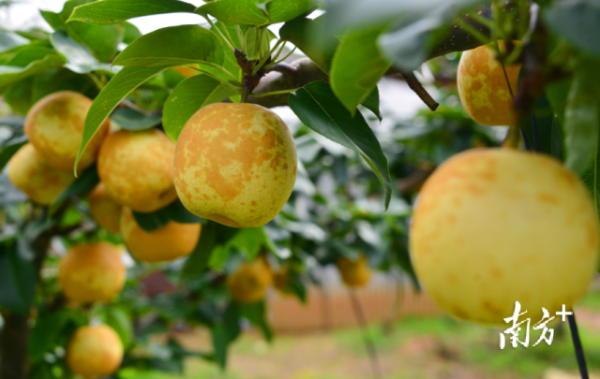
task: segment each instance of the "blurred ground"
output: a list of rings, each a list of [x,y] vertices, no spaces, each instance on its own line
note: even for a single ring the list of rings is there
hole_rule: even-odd
[[[463,323],[443,316],[405,317],[388,328],[373,323],[369,328],[369,333],[376,345],[385,379],[523,379],[527,378],[546,379],[572,379],[579,378],[567,323],[560,322],[552,326],[555,331],[553,343],[550,347],[543,342],[536,346],[531,346],[539,339],[539,332],[532,329],[529,346],[514,348],[509,345],[503,350],[499,349],[499,333],[503,328],[494,329]],[[254,333],[248,333],[233,346],[230,356],[229,369],[223,374],[212,364],[196,359],[189,359],[185,379],[373,379],[369,358],[364,347],[360,330],[355,327],[326,333],[322,332],[293,335],[278,335],[271,346]],[[594,290],[575,308],[588,365],[595,379],[600,379],[600,291]],[[208,335],[199,330],[179,336],[181,343],[190,349],[206,350],[209,345]],[[176,376],[162,376],[155,379],[181,379]]]

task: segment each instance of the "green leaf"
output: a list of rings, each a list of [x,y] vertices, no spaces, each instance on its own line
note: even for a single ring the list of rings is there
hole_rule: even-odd
[[[142,34],[136,26],[128,22],[123,22],[122,24],[124,28],[123,43],[128,44],[132,43],[133,41],[142,36]]]
[[[375,87],[375,88],[367,97],[361,104],[375,114],[380,121],[382,120],[382,116],[380,110],[380,101],[379,92],[377,87]]]
[[[65,63],[63,59],[56,54],[49,54],[41,59],[33,61],[25,67],[9,66],[0,66],[0,88],[24,79],[28,77],[39,73],[56,69],[62,67]]]
[[[564,113],[566,106],[567,102],[567,98],[571,87],[572,79],[568,78],[569,79],[564,79],[546,86],[545,90],[546,96],[552,108],[560,126],[564,126]]]
[[[584,173],[592,165],[598,146],[598,138],[600,126],[600,73],[598,69],[599,61],[583,57],[580,57],[573,75],[573,81],[569,93],[565,110],[564,120],[566,160],[566,166],[578,174]]]
[[[215,325],[211,328],[213,344],[215,351],[215,357],[217,362],[222,369],[226,368],[227,358],[227,352],[229,344],[235,340],[239,335],[241,331],[239,324],[239,313],[238,306],[232,301],[227,307],[224,313],[222,322]]]
[[[104,323],[111,327],[119,336],[125,350],[132,344],[134,334],[132,321],[130,316],[121,306],[112,306],[105,308],[103,314],[103,319]]]
[[[233,247],[245,253],[248,260],[252,261],[258,254],[262,246],[266,244],[266,236],[263,227],[258,227],[254,228],[246,228],[242,229],[231,238],[227,243],[226,248],[229,249]]]
[[[114,25],[105,25],[99,26],[86,24],[81,22],[73,22],[67,24],[65,27],[71,37],[88,47],[94,54],[96,58],[102,62],[109,62],[116,54],[118,50],[118,44],[123,40],[124,30],[123,26],[118,24]]]
[[[193,114],[206,105],[218,102],[235,94],[232,90],[227,87],[217,80],[205,75],[195,75],[181,82],[171,93],[165,103],[162,121],[166,134],[176,141],[182,129]]]
[[[111,120],[122,128],[127,130],[138,131],[155,127],[161,123],[161,117],[157,115],[152,115],[146,114],[131,108],[119,108],[111,114]]]
[[[109,24],[127,20],[133,18],[152,15],[171,13],[186,12],[193,13],[195,8],[194,5],[181,1],[171,0],[103,0],[80,6],[75,9],[67,22],[76,21],[82,21],[97,24]]]
[[[67,62],[66,67],[74,72],[82,74],[101,69],[105,70],[110,72],[110,65],[106,64],[101,64],[93,55],[88,48],[76,42],[68,36],[64,30],[58,30],[52,34],[51,41],[56,50],[66,58]]]
[[[29,314],[30,308],[35,292],[35,283],[36,279],[33,256],[25,246],[28,241],[22,240],[17,243],[16,241],[10,241],[0,244],[0,306],[5,308],[11,311],[23,314]]]
[[[156,211],[149,213],[145,213],[133,211],[133,214],[136,221],[141,228],[147,231],[151,231],[166,225],[170,220],[180,223],[201,223],[203,219],[189,212],[183,205],[178,198],[174,202]]]
[[[21,147],[27,143],[27,136],[23,136],[13,140],[9,144],[3,145],[0,151],[0,171],[1,173],[8,162],[12,157]]]
[[[552,2],[543,14],[546,25],[553,31],[561,37],[566,39],[570,44],[582,50],[587,53],[600,58],[600,45],[597,38],[600,34],[600,2],[591,0],[572,0],[570,1],[560,1]]]
[[[325,31],[325,23],[327,22],[326,15],[322,15],[314,19],[306,18],[299,18],[286,22],[282,27],[279,32],[281,39],[291,42],[326,73],[329,73],[334,54],[339,44],[339,40],[330,32]]]
[[[384,188],[386,210],[390,202],[392,185],[386,158],[377,139],[359,111],[353,116],[336,97],[327,83],[321,82],[314,82],[307,85],[290,95],[289,100],[290,107],[305,125],[335,142],[353,150],[360,154],[374,171]]]
[[[273,337],[273,333],[266,319],[267,314],[266,309],[265,302],[263,301],[254,303],[240,306],[241,316],[245,318],[253,324],[259,328],[260,328],[264,336],[267,341],[271,342]]]
[[[217,224],[211,221],[207,221],[202,227],[200,238],[197,245],[194,250],[186,261],[180,273],[180,279],[188,279],[195,278],[206,270],[212,252],[217,242],[216,238]]]
[[[337,50],[333,59],[330,76],[331,87],[338,98],[353,115],[358,105],[362,103],[372,92],[377,86],[378,82],[391,65],[381,54],[377,45],[377,39],[382,32],[382,28],[369,29],[352,33],[344,37]]]
[[[552,156],[560,161],[564,161],[563,153],[561,132],[555,120],[554,112],[547,99],[546,96],[542,95],[534,100],[533,105],[532,116],[534,116],[537,129],[537,133],[539,145],[539,151]],[[528,117],[524,126],[524,130],[532,144],[534,143],[533,123],[534,121],[533,117]]]
[[[378,43],[384,56],[397,68],[405,72],[413,71],[426,61],[432,47],[429,41],[442,29],[462,10],[486,3],[482,0],[433,0],[425,2],[413,1],[378,0],[365,1],[357,0],[348,0],[332,3],[327,10],[327,27],[330,32],[335,32],[349,28],[355,30],[380,26],[393,25],[394,29],[386,33],[379,38]]]
[[[0,53],[8,52],[15,48],[25,45],[27,45],[31,42],[28,39],[24,38],[17,34],[13,32],[0,30]]]
[[[65,312],[58,311],[50,313],[42,314],[37,317],[35,325],[32,330],[28,346],[29,356],[33,363],[40,362],[43,358],[45,353],[49,352],[57,346],[64,327],[68,319]]]
[[[89,48],[97,59],[103,62],[108,62],[116,54],[118,45],[123,39],[125,29],[123,25],[92,25],[78,21],[66,23],[73,11],[75,7],[92,2],[94,0],[70,0],[65,3],[61,12],[57,13],[46,11],[40,11],[45,20],[51,25],[54,30],[65,29],[71,38]]]
[[[123,51],[118,55],[112,64],[126,66],[173,66],[190,64],[202,62],[209,62],[221,65],[224,59],[222,42],[213,32],[196,25],[182,25],[160,29],[139,38],[133,42]]]
[[[79,161],[83,152],[101,125],[121,101],[136,88],[166,68],[164,67],[126,67],[119,71],[108,83],[94,101],[89,110],[85,121],[81,145],[78,154],[74,169],[75,173]]]
[[[234,25],[266,25],[291,20],[309,11],[313,6],[313,0],[218,0],[203,5],[196,9],[196,13],[204,15],[211,15],[221,21]]]
[[[98,90],[90,78],[85,74],[78,74],[68,69],[64,68],[63,69],[55,70],[38,74],[34,76],[32,100],[33,104],[45,96],[58,91],[69,90],[82,93],[89,98],[95,98],[99,92]]]
[[[33,94],[33,89],[34,77],[28,77],[11,85],[4,91],[3,96],[4,99],[15,113],[26,115],[33,104],[32,98]]]
[[[52,216],[66,200],[72,197],[87,193],[93,190],[100,181],[95,164],[89,167],[68,187],[49,205],[48,212],[48,217]]]

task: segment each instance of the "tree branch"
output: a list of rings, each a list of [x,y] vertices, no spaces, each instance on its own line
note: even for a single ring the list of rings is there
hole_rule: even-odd
[[[329,81],[328,75],[322,70],[314,62],[307,58],[302,58],[288,64],[271,66],[269,73],[262,79],[254,91],[255,94],[295,89],[314,81]],[[433,46],[429,55],[428,60],[450,53],[472,49],[481,45],[479,41],[458,25],[453,25],[442,28],[438,31],[433,41]],[[424,102],[430,109],[435,110],[438,105],[417,80],[412,73],[401,73],[392,68],[385,75],[394,75],[401,74],[411,88]],[[264,97],[249,97],[248,102],[264,106],[268,108],[287,105],[289,93]],[[462,20],[486,36],[490,35],[489,29],[465,15]],[[291,36],[285,37],[302,49],[302,44],[307,49],[306,41],[301,41]],[[306,20],[307,26],[310,24]]]

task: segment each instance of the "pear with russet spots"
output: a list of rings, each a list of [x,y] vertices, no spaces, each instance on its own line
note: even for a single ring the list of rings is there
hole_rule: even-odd
[[[120,222],[122,206],[115,201],[108,193],[103,183],[99,183],[89,195],[89,203],[90,213],[92,217],[97,223],[100,226],[112,233],[120,233]]]
[[[11,182],[19,189],[25,193],[32,202],[42,205],[50,205],[75,179],[73,172],[60,170],[48,165],[46,159],[40,155],[31,143],[27,143],[18,150],[8,163],[8,176]]]
[[[481,323],[506,325],[504,319],[513,315],[516,300],[534,323],[542,319],[542,306],[552,315],[565,305],[568,309],[585,294],[598,266],[598,229],[595,208],[585,187],[577,177],[554,159],[545,155],[509,149],[476,149],[456,155],[441,165],[425,183],[415,207],[409,235],[411,259],[418,278],[425,290],[439,306],[458,318]]]
[[[99,176],[111,198],[120,204],[139,212],[149,213],[157,210],[171,203],[178,197],[173,182],[173,157],[175,149],[175,143],[163,132],[157,129],[148,129],[141,131],[134,131],[120,130],[107,137],[100,150],[97,167]]]
[[[66,355],[66,359],[68,366],[72,372],[84,378],[89,379],[102,378],[114,374],[120,367],[123,357],[123,345],[117,333],[109,326],[102,324],[100,325],[80,327],[71,337],[67,346]]]
[[[519,72],[522,64],[505,65],[506,78],[501,63],[495,58],[495,53],[491,44],[482,46],[463,52],[459,63],[457,75],[457,84],[459,96],[462,104],[466,111],[473,120],[482,125],[491,126],[514,126],[516,122],[516,114],[511,94],[507,82],[507,76],[513,93],[516,94]],[[502,52],[506,49],[503,41],[497,41]],[[520,42],[514,41],[515,45]]]
[[[147,231],[140,227],[136,221],[130,208],[124,208],[122,212],[120,224],[121,233],[130,253],[139,261],[152,263],[172,261],[191,254],[199,241],[202,225],[199,223],[193,223],[187,224],[170,221],[165,225],[151,231]]]
[[[44,158],[48,164],[60,170],[73,171],[77,155],[81,144],[85,119],[93,101],[80,93],[72,91],[59,91],[42,98],[28,112],[25,122],[24,130],[30,142]],[[109,122],[107,118],[102,124],[84,151],[78,165],[78,171],[85,169],[95,162],[101,145],[109,130]]]
[[[242,228],[262,226],[272,220],[281,210],[291,195],[295,183],[297,167],[297,153],[291,133],[281,118],[271,111],[261,106],[243,103],[230,104],[218,103],[203,107],[190,118],[180,134],[175,151],[174,170],[174,180],[178,195],[184,206],[195,215],[232,227]]]
[[[120,292],[124,285],[126,276],[126,269],[121,259],[123,249],[105,242],[90,244],[81,244],[71,248],[61,260],[59,272],[59,279],[61,287],[66,297],[70,300],[80,304],[89,304],[109,301]]]

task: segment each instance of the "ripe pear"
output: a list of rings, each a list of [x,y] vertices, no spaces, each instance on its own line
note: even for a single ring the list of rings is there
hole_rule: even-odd
[[[68,299],[83,304],[106,302],[119,293],[124,286],[126,275],[126,269],[121,260],[122,249],[105,242],[100,242],[93,244],[84,244],[76,246],[69,250],[66,255],[62,258],[59,271],[59,280],[63,291]]]
[[[97,223],[100,226],[112,233],[120,233],[120,222],[122,206],[112,199],[108,193],[103,183],[99,183],[89,195],[89,201],[90,213],[92,217]]]
[[[73,171],[75,162],[81,143],[84,124],[88,111],[93,101],[80,93],[69,91],[60,91],[46,96],[40,100],[31,108],[26,117],[24,130],[31,143],[46,160],[48,164],[58,169]],[[82,170],[91,165],[96,159],[101,145],[109,130],[109,123],[107,119],[100,127],[98,131],[85,150],[78,165],[78,169]]]
[[[411,258],[418,277],[424,288],[439,306],[458,318],[481,323],[505,325],[504,318],[512,316],[517,300],[534,324],[542,319],[542,306],[553,315],[565,305],[568,309],[585,293],[596,271],[598,250],[598,230],[595,210],[585,187],[575,175],[549,156],[508,149],[476,149],[456,155],[441,165],[425,183],[414,211],[410,232],[410,246]]]
[[[8,163],[8,176],[11,182],[28,196],[30,200],[41,205],[50,205],[75,179],[72,171],[65,171],[59,170],[47,164],[46,159],[39,154],[32,144],[28,143],[21,147]]]
[[[175,148],[174,142],[163,132],[157,129],[150,129],[141,131],[134,131],[120,130],[107,137],[100,150],[98,161],[98,173],[108,193],[115,201],[136,211],[148,213],[159,209],[174,201],[177,197],[173,182],[173,156]]]
[[[123,357],[123,348],[121,340],[117,334],[113,329],[106,325],[101,325],[81,327],[74,333],[69,342],[67,348],[66,357],[67,363],[72,372],[87,379],[100,378],[111,375],[117,371],[121,364]]]
[[[235,300],[241,303],[247,304],[257,302],[264,298],[267,288],[273,281],[270,271],[264,260],[258,259],[251,263],[243,263],[228,279],[228,288],[230,293]]]
[[[297,167],[297,153],[292,136],[287,126],[275,113],[261,106],[243,103],[217,103],[203,107],[191,117],[182,130],[176,146],[174,165],[174,179],[179,198],[189,211],[201,217],[232,227],[242,228],[262,226],[272,220],[284,206],[291,194],[295,183]]]
[[[365,254],[361,254],[359,258],[355,260],[352,260],[344,256],[340,257],[337,262],[337,266],[342,280],[347,286],[357,288],[365,285],[370,281],[371,273]]]
[[[136,221],[130,208],[124,208],[122,212],[121,221],[121,233],[131,254],[140,261],[149,263],[171,261],[191,254],[199,240],[201,232],[201,224],[197,223],[191,224],[186,224],[169,221],[166,225],[151,231],[147,231],[141,228]]]
[[[458,66],[457,83],[459,96],[466,111],[473,120],[482,125],[493,126],[514,126],[516,122],[516,115],[513,101],[501,64],[495,57],[495,53],[490,44],[463,52]],[[516,94],[519,73],[521,64],[505,65],[506,72],[513,94]],[[503,41],[498,41],[501,51],[505,50],[505,45]]]

